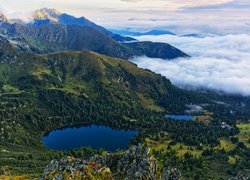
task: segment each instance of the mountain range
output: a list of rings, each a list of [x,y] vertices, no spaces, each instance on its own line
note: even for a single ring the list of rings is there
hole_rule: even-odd
[[[191,34],[186,34],[179,36],[182,37],[187,37],[198,38],[202,38],[206,36],[199,34],[193,33]]]
[[[192,33],[188,34],[178,35],[170,31],[164,30],[156,29],[149,31],[143,32],[139,32],[127,30],[117,29],[110,29],[110,31],[112,31],[114,33],[124,36],[131,36],[135,38],[135,37],[140,36],[147,36],[147,35],[151,36],[168,35],[183,37],[187,37],[200,38],[206,37],[205,35],[201,34]]]
[[[4,16],[0,22],[0,34],[15,44],[20,44],[28,50],[28,51],[41,54],[48,53],[71,50],[90,50],[113,57],[125,59],[128,59],[134,56],[141,56],[145,55],[151,57],[167,59],[182,57],[188,57],[188,55],[176,48],[168,44],[159,43],[139,42],[121,43],[120,41],[130,41],[131,39],[113,33],[100,26],[97,25],[85,18],[76,18],[67,14],[63,14],[53,9],[43,8],[45,9],[38,10],[34,12],[32,21],[28,23],[20,23],[20,21],[13,21]],[[154,52],[149,52],[148,49],[154,49]]]
[[[144,32],[138,32],[134,31],[124,30],[111,29],[111,31],[124,36],[137,36],[152,35],[156,35],[154,36],[161,35],[177,35],[173,33],[173,32],[165,30],[160,30],[156,29]]]
[[[32,26],[39,26],[51,24],[73,25],[79,25],[87,27],[90,27],[114,39],[115,40],[123,42],[124,41],[134,41],[135,39],[128,37],[124,37],[117,34],[113,34],[113,33],[98,25],[97,25],[94,23],[83,17],[77,18],[68,14],[59,12],[58,10],[54,9],[42,8],[44,9],[37,10],[33,13],[33,17],[31,22],[29,23],[28,24]]]

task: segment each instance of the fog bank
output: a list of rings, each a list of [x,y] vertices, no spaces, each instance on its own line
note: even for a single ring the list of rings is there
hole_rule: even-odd
[[[173,60],[156,59],[145,57],[137,57],[130,59],[140,67],[149,69],[155,72],[163,75],[170,79],[175,85],[182,87],[205,88],[222,91],[229,93],[246,95],[246,96],[250,95],[250,35],[243,34],[241,35],[235,35],[219,36],[200,38],[171,36],[167,35],[155,36],[147,36],[135,37],[140,40],[148,40],[156,42],[165,42],[177,47],[193,57],[189,58],[181,58]]]

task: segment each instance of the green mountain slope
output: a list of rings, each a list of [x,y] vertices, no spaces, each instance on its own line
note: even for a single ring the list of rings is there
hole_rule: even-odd
[[[81,52],[71,51],[45,55],[36,55],[28,53],[19,53],[14,62],[2,62],[0,65],[0,98],[3,103],[1,107],[2,111],[0,112],[2,120],[13,119],[13,113],[16,122],[26,130],[32,129],[39,133],[44,132],[57,127],[82,122],[92,122],[99,121],[104,123],[109,122],[116,124],[129,122],[134,119],[149,121],[159,119],[163,117],[163,112],[176,113],[180,113],[184,111],[187,103],[204,101],[205,100],[188,92],[177,88],[171,84],[169,80],[161,76],[139,68],[134,64],[123,60],[112,58],[92,52],[86,51]],[[21,143],[23,140],[21,134],[6,142],[1,143]],[[4,104],[10,104],[6,107]],[[15,128],[18,126],[14,126],[10,128]]]

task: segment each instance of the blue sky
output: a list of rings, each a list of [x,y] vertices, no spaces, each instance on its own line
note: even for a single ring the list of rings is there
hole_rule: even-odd
[[[44,7],[56,8],[61,11],[78,16],[84,16],[97,23],[106,27],[115,28],[131,28],[137,30],[145,30],[157,28],[166,29],[174,31],[177,33],[216,33],[220,34],[237,33],[248,33],[250,26],[250,4],[249,0],[95,0],[93,4],[93,0],[12,0],[0,0],[0,10],[9,16],[14,17],[16,16],[26,18],[29,16],[32,11]]]

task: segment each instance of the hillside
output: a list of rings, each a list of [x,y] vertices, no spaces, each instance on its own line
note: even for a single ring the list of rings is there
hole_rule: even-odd
[[[169,158],[169,151],[163,151],[165,159],[158,149],[169,146],[175,148],[175,143],[181,143],[186,149],[195,147],[201,144],[204,152],[210,147],[216,147],[221,139],[226,142],[223,138],[227,138],[236,134],[235,120],[239,115],[246,116],[247,112],[243,107],[236,115],[229,112],[238,110],[238,106],[218,104],[213,100],[213,96],[209,97],[199,93],[180,89],[172,85],[170,81],[164,77],[147,70],[141,69],[131,62],[106,56],[90,51],[71,51],[41,55],[19,52],[6,40],[2,39],[0,45],[1,52],[4,52],[0,66],[0,139],[0,174],[9,175],[24,175],[38,177],[42,172],[45,166],[53,159],[59,159],[64,156],[87,157],[104,152],[86,148],[64,152],[58,151],[51,151],[45,148],[41,140],[43,135],[49,131],[58,128],[78,124],[100,124],[107,125],[116,129],[132,129],[141,132],[130,143],[135,144],[142,143],[150,146],[154,145],[152,154],[165,166],[173,158],[178,158],[171,154]],[[184,114],[189,108],[190,104],[203,106],[203,111],[196,114],[200,119],[190,122],[172,121],[164,118],[164,114]],[[239,166],[244,166],[246,149],[241,145],[241,150],[235,150],[234,154],[240,155],[241,162]],[[200,159],[189,159],[183,163],[200,168]],[[221,129],[221,121],[225,121],[230,125],[230,129]],[[15,59],[11,58],[6,61],[3,57],[17,55]],[[205,157],[201,160],[207,163],[214,162]],[[227,171],[232,166],[227,164],[227,168],[222,173],[224,177]],[[176,165],[183,170],[182,160]],[[201,123],[202,119],[209,120],[209,124]],[[215,162],[220,165],[225,165],[225,161]],[[204,176],[214,177],[204,172]],[[191,170],[185,170],[187,176]],[[162,137],[160,142],[158,137]],[[185,152],[194,152],[190,150]]]
[[[97,122],[109,124],[119,127],[125,126],[132,119],[137,119],[138,123],[145,122],[155,121],[163,116],[162,112],[176,113],[183,112],[186,108],[186,103],[203,101],[203,99],[193,94],[175,87],[165,78],[148,71],[139,68],[135,65],[127,61],[112,58],[88,51],[79,52],[71,51],[45,55],[38,55],[27,53],[19,53],[15,60],[10,63],[8,61],[0,63],[0,80],[1,118],[3,133],[1,137],[9,141],[1,141],[1,145],[8,145],[18,144],[20,145],[29,144],[33,145],[40,144],[40,138],[43,133],[55,128],[77,123]]]
[[[47,91],[50,93],[64,93],[70,96],[74,96],[86,98],[91,101],[96,101],[100,99],[106,103],[109,102],[115,102],[123,104],[129,108],[129,105],[141,106],[146,109],[160,111],[167,111],[169,108],[160,106],[160,98],[164,98],[165,95],[175,99],[176,97],[175,103],[180,103],[180,108],[175,111],[181,111],[185,109],[185,102],[187,102],[189,93],[175,87],[165,78],[149,71],[137,68],[137,66],[127,61],[115,59],[92,52],[86,51],[80,52],[70,51],[68,52],[64,52],[46,55],[37,55],[26,53],[20,53],[16,60],[10,64],[2,63],[2,74],[1,78],[3,82],[19,90],[23,93],[28,92],[36,93],[42,91]],[[152,103],[144,104],[144,101],[148,101]],[[9,68],[8,72],[3,72]],[[179,93],[178,97],[174,95]]]
[[[140,53],[152,58],[156,56],[154,55],[157,54],[158,58],[162,58],[165,59],[165,58],[169,59],[173,59],[179,56],[184,57],[188,57],[188,55],[178,49],[177,49],[170,45],[165,43],[160,43],[146,42],[146,41],[142,43],[141,42],[127,43],[126,42],[126,46],[130,47],[131,49],[135,49]]]
[[[44,55],[38,55],[27,53],[18,53],[18,55],[11,63],[4,61],[0,64],[0,95],[1,101],[6,103],[1,105],[1,117],[4,122],[8,119],[12,119],[21,126],[25,133],[28,132],[32,133],[31,129],[38,133],[45,132],[54,128],[79,122],[96,122],[97,120],[103,123],[108,122],[112,124],[121,126],[132,119],[139,119],[145,122],[163,118],[163,112],[176,113],[185,112],[187,103],[196,103],[205,101],[205,98],[195,95],[191,92],[185,91],[175,87],[165,78],[152,72],[138,68],[135,64],[123,60],[112,58],[89,51],[78,52],[72,51]],[[2,144],[15,143],[21,144],[24,140],[21,135],[13,137],[5,134],[10,140]],[[15,132],[18,126],[10,126],[9,132]],[[0,48],[5,48],[10,43],[6,43]],[[6,107],[4,104],[10,104]],[[7,127],[1,125],[4,129]],[[28,142],[33,144],[32,140]]]
[[[0,37],[0,59],[3,61],[14,61],[17,55],[16,49],[13,45],[9,43],[7,39],[1,36]]]

